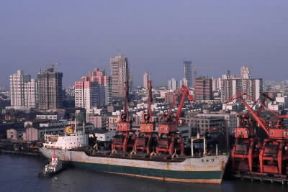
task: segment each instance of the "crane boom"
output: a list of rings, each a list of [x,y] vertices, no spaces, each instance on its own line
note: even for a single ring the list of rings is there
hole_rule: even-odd
[[[181,90],[180,90],[182,95],[181,98],[180,102],[178,106],[178,109],[176,115],[176,122],[178,123],[179,121],[183,106],[184,106],[185,98],[187,97],[189,101],[192,101],[194,99],[192,95],[190,95],[189,89],[188,87],[183,85],[181,88]]]
[[[245,93],[232,99],[237,99],[241,101],[241,102],[249,112],[257,123],[260,128],[266,133],[269,138],[280,139],[287,139],[288,137],[288,130],[283,127],[280,126],[276,127],[272,127],[267,124],[258,114],[259,113],[255,112],[245,100],[243,97],[243,95],[247,95]],[[275,118],[281,119],[285,119],[288,117],[284,115],[277,115],[277,117]]]

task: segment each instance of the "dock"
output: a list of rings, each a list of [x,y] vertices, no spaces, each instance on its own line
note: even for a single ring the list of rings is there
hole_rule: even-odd
[[[19,151],[9,150],[2,149],[1,148],[0,153],[10,154],[21,155],[36,156],[40,156],[42,155],[38,152],[23,151]]]
[[[236,178],[243,180],[250,180],[252,182],[256,181],[261,182],[278,183],[282,184],[283,185],[287,184],[288,186],[288,179],[287,175],[273,175],[257,173],[251,172],[253,173],[237,173],[233,175]]]

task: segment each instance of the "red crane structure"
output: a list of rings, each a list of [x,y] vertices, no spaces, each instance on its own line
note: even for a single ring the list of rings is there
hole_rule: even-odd
[[[120,116],[120,120],[117,124],[117,128],[116,129],[117,133],[112,140],[112,154],[117,152],[118,150],[123,152],[125,154],[127,151],[128,147],[132,148],[134,144],[134,133],[132,133],[131,128],[131,124],[129,116],[128,106],[129,88],[128,84],[129,83],[125,82],[125,91],[124,106],[124,110],[121,114]]]
[[[151,144],[152,134],[154,133],[155,129],[155,124],[152,120],[152,112],[151,105],[153,100],[152,93],[152,82],[150,79],[148,82],[148,88],[147,93],[148,91],[147,108],[147,112],[144,113],[142,119],[143,117],[141,124],[140,122],[140,126],[139,135],[136,137],[132,153],[135,154],[139,151],[144,152],[148,155],[150,154],[151,150]]]
[[[245,106],[251,116],[252,120],[256,122],[257,126],[264,131],[267,137],[264,141],[262,145],[258,143],[258,141],[254,134],[253,127],[253,123],[248,123],[246,127],[235,128],[235,134],[236,142],[232,150],[231,154],[233,167],[236,168],[235,162],[238,160],[248,160],[248,170],[251,172],[256,170],[264,174],[269,174],[282,175],[288,173],[287,165],[288,161],[288,129],[283,126],[283,120],[288,118],[288,115],[280,115],[273,113],[274,117],[273,121],[269,120],[266,120],[246,102],[242,95],[236,98]],[[237,141],[242,140],[241,144],[237,143]],[[253,171],[253,165],[255,165],[255,169]]]
[[[180,90],[182,95],[181,98],[176,115],[176,117],[173,116],[171,112],[167,114],[164,114],[160,121],[158,129],[158,139],[156,149],[156,153],[158,154],[163,153],[167,153],[172,157],[179,154],[182,155],[184,154],[184,143],[182,137],[177,133],[178,129],[177,129],[179,121],[183,106],[184,106],[185,99],[187,96],[190,101],[194,98],[190,95],[188,87],[184,86],[182,86]]]

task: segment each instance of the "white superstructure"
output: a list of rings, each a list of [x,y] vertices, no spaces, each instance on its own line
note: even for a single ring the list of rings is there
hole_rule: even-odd
[[[81,147],[88,146],[88,136],[85,134],[81,133],[79,133],[61,136],[59,135],[45,135],[45,143],[43,143],[43,146],[46,148],[60,149],[64,149],[68,150]]]

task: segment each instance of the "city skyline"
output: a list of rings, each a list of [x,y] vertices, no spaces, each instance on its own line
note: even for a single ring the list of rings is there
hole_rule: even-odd
[[[109,58],[120,53],[128,57],[133,80],[137,85],[141,85],[142,76],[145,71],[150,73],[152,81],[157,85],[166,85],[166,81],[171,78],[182,79],[184,75],[182,65],[184,60],[191,60],[199,75],[205,75],[217,77],[229,70],[235,74],[242,65],[248,65],[253,76],[260,77],[267,80],[286,80],[287,48],[288,16],[286,12],[288,5],[288,1],[252,1],[230,2],[226,1],[216,2],[212,1],[198,2],[183,1],[179,2],[171,1],[149,1],[141,2],[125,1],[121,2],[115,1],[88,1],[84,3],[73,1],[52,1],[39,3],[35,0],[31,0],[27,2],[15,1],[0,2],[1,42],[0,46],[1,56],[0,86],[8,86],[10,75],[20,68],[29,74],[36,74],[41,69],[48,65],[58,63],[58,70],[64,73],[63,82],[65,87],[70,85],[87,71],[96,68],[109,70]],[[161,72],[165,69],[165,73]]]

